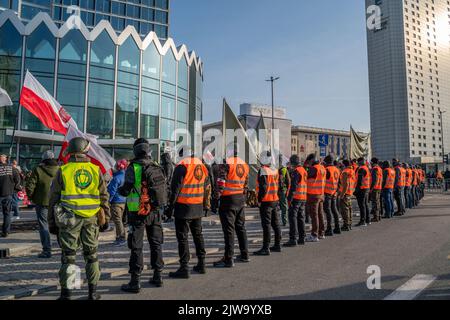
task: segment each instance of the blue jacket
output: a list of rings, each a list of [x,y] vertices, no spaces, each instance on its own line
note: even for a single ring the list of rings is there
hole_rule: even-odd
[[[118,171],[113,174],[113,178],[109,184],[108,187],[108,192],[110,195],[110,203],[126,203],[126,197],[121,196],[118,191],[121,186],[123,186],[125,178],[125,172],[123,169],[122,171]]]

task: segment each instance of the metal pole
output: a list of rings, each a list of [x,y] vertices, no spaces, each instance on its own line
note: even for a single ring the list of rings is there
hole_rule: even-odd
[[[280,77],[277,77],[271,76],[269,80],[265,80],[268,82],[271,82],[271,88],[272,106],[272,119],[271,138],[271,150],[273,153],[274,143],[274,133],[275,125],[274,106],[274,82],[280,79]]]
[[[440,115],[441,127],[441,135],[442,151],[443,169],[445,171],[446,164],[445,161],[445,153],[444,136],[444,127],[443,123],[444,119],[443,118],[443,114],[447,112],[445,111],[439,110]]]

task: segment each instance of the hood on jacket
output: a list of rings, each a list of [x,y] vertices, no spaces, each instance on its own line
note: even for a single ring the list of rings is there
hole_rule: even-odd
[[[57,172],[58,172],[59,167],[56,161],[56,160],[49,159],[42,162],[39,166],[39,168],[43,170],[46,174],[52,178],[54,178],[55,177]]]

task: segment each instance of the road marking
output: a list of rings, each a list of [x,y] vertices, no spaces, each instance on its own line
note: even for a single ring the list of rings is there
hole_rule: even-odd
[[[423,291],[433,283],[436,279],[436,277],[432,275],[416,275],[411,279],[403,285],[397,289],[391,294],[383,300],[413,300]]]

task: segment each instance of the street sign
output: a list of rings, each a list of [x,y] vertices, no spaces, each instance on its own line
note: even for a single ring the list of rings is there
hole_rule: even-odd
[[[327,147],[329,144],[329,135],[327,134],[321,134],[323,135],[319,135],[319,146],[322,147]]]
[[[326,147],[320,147],[320,157],[326,157]]]

